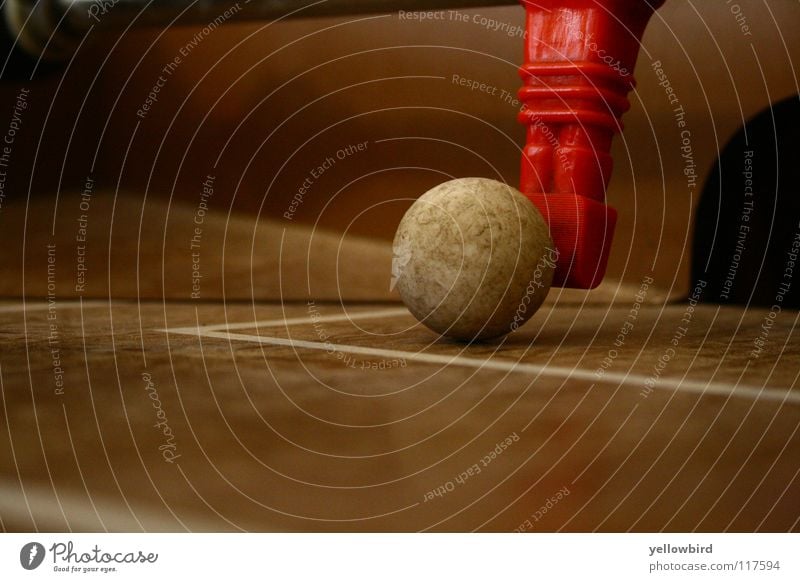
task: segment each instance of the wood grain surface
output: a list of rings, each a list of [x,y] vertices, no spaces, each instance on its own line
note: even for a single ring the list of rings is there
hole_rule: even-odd
[[[757,359],[751,353],[770,312],[678,304],[644,305],[631,320],[634,294],[622,294],[609,305],[559,304],[554,298],[521,331],[499,342],[469,346],[442,341],[397,306],[337,303],[287,304],[58,301],[54,307],[42,302],[9,302],[0,307],[0,375],[3,393],[0,439],[0,517],[5,530],[290,531],[795,531],[799,530],[800,406],[797,312],[777,315]],[[627,320],[633,323],[620,347],[614,347]]]

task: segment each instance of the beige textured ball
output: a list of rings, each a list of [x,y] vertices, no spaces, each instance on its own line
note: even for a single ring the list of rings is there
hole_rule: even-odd
[[[462,178],[443,183],[424,194],[412,205],[404,216],[395,235],[392,286],[397,288],[405,304],[418,320],[440,334],[463,341],[491,339],[516,330],[538,310],[550,289],[557,255],[544,220],[533,204],[517,190],[503,183],[483,178]]]

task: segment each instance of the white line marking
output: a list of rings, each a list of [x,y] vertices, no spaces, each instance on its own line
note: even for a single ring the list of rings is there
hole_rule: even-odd
[[[341,314],[322,316],[313,320],[308,316],[286,319],[281,319],[225,324],[219,324],[197,327],[188,327],[157,330],[164,332],[197,334],[198,329],[202,332],[208,331],[235,330],[286,326],[300,324],[309,324],[313,322],[327,322],[346,321],[410,315],[409,311],[403,307],[394,309],[386,309],[348,314]]]
[[[487,370],[519,373],[610,384],[624,384],[644,386],[645,382],[652,381],[652,377],[635,374],[607,373],[599,378],[592,371],[556,366],[547,366],[516,362],[444,355],[310,341],[219,332],[196,327],[159,330],[164,332],[195,336],[321,351],[332,351],[393,359],[403,359],[430,364],[450,365]],[[654,389],[675,390],[706,395],[754,399],[800,405],[800,393],[786,388],[733,385],[716,382],[708,382],[662,377],[655,380]]]
[[[0,304],[0,313],[15,313],[39,311],[49,310],[50,306],[47,302],[31,302],[29,301],[24,304],[20,302],[12,304],[4,303]],[[56,310],[67,309],[79,309],[81,305],[80,301],[63,301],[59,300],[54,304]],[[93,307],[108,306],[108,302],[98,301],[87,301],[83,303],[83,307]]]

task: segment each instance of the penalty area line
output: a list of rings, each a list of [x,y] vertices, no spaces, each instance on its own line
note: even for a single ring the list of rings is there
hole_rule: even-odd
[[[549,366],[518,362],[406,351],[362,346],[234,333],[211,330],[206,327],[162,329],[161,332],[201,337],[317,351],[338,352],[391,359],[402,359],[427,364],[463,367],[484,370],[577,380],[602,384],[643,386],[654,381],[651,377],[638,374],[608,373],[598,378],[593,371],[561,366]],[[800,393],[786,388],[710,382],[666,377],[658,377],[652,386],[653,390],[670,391],[680,391],[708,396],[715,396],[775,402],[800,406]]]

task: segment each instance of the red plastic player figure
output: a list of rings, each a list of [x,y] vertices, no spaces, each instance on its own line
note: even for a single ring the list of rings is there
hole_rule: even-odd
[[[593,288],[601,282],[605,273],[617,212],[604,203],[612,168],[610,149],[614,133],[621,130],[621,116],[629,109],[628,93],[635,85],[633,72],[644,30],[649,18],[665,0],[521,0],[526,10],[527,35],[524,62],[520,70],[524,84],[518,93],[525,106],[519,119],[528,126],[526,145],[523,151],[520,188],[540,210],[551,227],[551,234],[559,254],[554,286]]]

